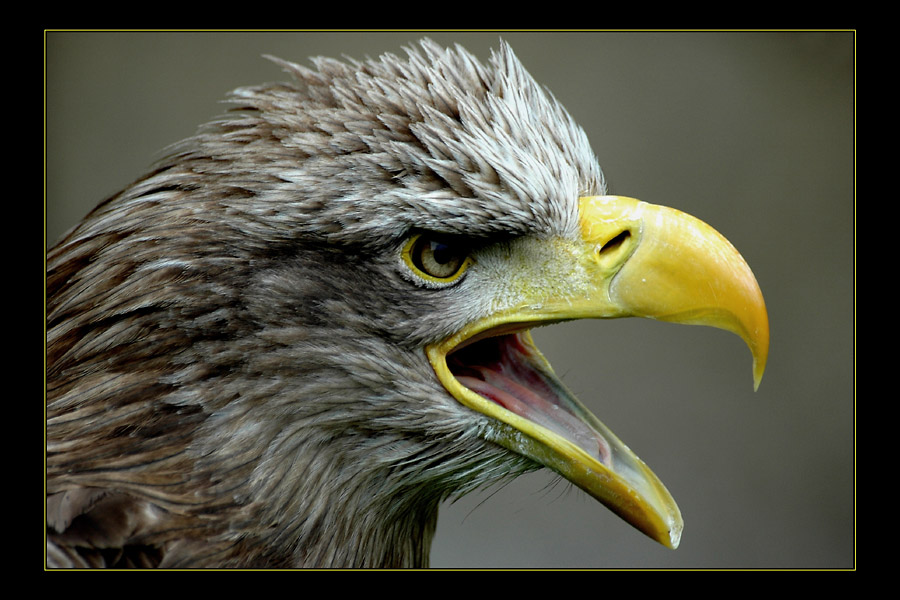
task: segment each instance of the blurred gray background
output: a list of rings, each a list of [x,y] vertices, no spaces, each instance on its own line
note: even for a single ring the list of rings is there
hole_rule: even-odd
[[[637,320],[578,322],[537,330],[534,338],[569,387],[659,475],[679,503],[686,523],[681,547],[673,552],[649,540],[576,488],[543,471],[443,507],[432,555],[432,567],[853,568],[855,564],[854,144],[855,38],[852,32],[669,32],[505,33],[427,33],[441,44],[461,43],[484,60],[502,35],[538,81],[549,87],[587,131],[613,192],[679,208],[709,222],[733,242],[753,268],[767,301],[773,334],[768,369],[758,392],[752,391],[750,354],[738,337],[717,330]],[[265,53],[300,62],[314,55],[366,57],[395,52],[425,35],[420,33],[167,33],[47,32],[46,37],[46,242],[48,247],[94,205],[141,175],[168,145],[194,133],[197,126],[226,110],[218,101],[232,88],[284,78],[279,68],[261,57]]]

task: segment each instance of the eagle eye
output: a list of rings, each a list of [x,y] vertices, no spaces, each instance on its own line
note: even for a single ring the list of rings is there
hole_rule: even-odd
[[[464,272],[471,262],[469,255],[469,248],[451,237],[428,234],[416,234],[410,238],[404,248],[403,257],[407,265],[414,273],[427,282],[439,284],[444,284],[456,281]]]

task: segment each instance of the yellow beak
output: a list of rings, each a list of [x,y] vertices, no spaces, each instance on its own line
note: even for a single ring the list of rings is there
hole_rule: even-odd
[[[636,316],[680,323],[706,325],[731,331],[744,339],[753,354],[754,389],[758,387],[765,369],[769,340],[768,318],[762,294],[752,271],[737,250],[717,231],[702,221],[680,211],[623,197],[604,196],[581,198],[581,226],[583,240],[594,247],[600,272],[597,281],[599,291],[608,290],[608,299],[600,299],[593,316]],[[608,300],[610,312],[621,311],[621,315],[603,313]]]
[[[580,240],[565,245],[558,267],[560,281],[529,292],[523,301],[473,323],[451,337],[427,348],[428,357],[444,387],[461,403],[498,421],[484,436],[557,471],[652,538],[669,547],[677,548],[683,527],[680,511],[668,491],[650,469],[563,386],[534,345],[527,328],[544,323],[583,318],[645,317],[674,322],[707,325],[732,331],[743,338],[752,351],[754,386],[758,386],[765,368],[769,341],[768,318],[760,289],[746,262],[725,238],[702,221],[676,210],[618,196],[585,197],[580,200]]]

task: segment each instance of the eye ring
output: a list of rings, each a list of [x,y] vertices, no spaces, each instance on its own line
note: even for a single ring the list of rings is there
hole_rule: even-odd
[[[431,284],[445,285],[457,281],[463,274],[472,262],[469,253],[469,249],[451,237],[425,233],[412,235],[405,245],[402,254],[404,261],[409,269],[420,278]]]

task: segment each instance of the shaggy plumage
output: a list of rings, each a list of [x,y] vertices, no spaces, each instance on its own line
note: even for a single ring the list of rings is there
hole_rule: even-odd
[[[147,175],[97,207],[47,254],[47,550],[49,566],[272,567],[425,567],[441,501],[544,465],[560,473],[655,540],[674,549],[683,527],[678,507],[658,478],[559,382],[526,331],[535,325],[575,318],[637,316],[721,327],[744,337],[754,356],[754,380],[758,386],[768,353],[768,319],[759,286],[741,255],[713,228],[679,211],[606,194],[603,177],[583,132],[554,99],[534,82],[505,44],[483,65],[461,48],[445,49],[425,40],[404,59],[391,55],[366,63],[315,59],[313,69],[277,60],[292,81],[236,90],[230,115],[201,129]]]
[[[559,104],[533,81],[506,44],[484,65],[461,48],[444,49],[426,40],[405,58],[389,55],[365,63],[315,59],[313,69],[277,60],[292,77],[292,82],[239,89],[231,95],[232,112],[185,142],[149,174],[99,206],[49,252],[47,278],[47,468],[48,563],[52,566],[426,566],[440,501],[538,465],[487,440],[491,419],[463,407],[441,386],[421,349],[487,312],[497,300],[466,288],[420,285],[398,265],[398,251],[411,232],[424,230],[465,237],[470,243],[527,236],[572,237],[577,231],[577,197],[603,192],[604,180],[583,133]]]

